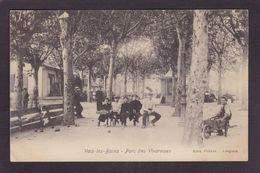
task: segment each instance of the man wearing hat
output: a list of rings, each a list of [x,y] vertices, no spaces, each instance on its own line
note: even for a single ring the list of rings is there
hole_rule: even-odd
[[[221,107],[220,109],[214,117],[216,121],[218,126],[222,126],[220,125],[230,120],[232,115],[231,110],[227,102],[227,98],[223,96],[221,98]],[[218,135],[223,135],[223,131],[222,130],[218,130]]]
[[[82,113],[83,109],[83,108],[80,102],[81,98],[81,90],[77,85],[74,89],[74,103],[76,115],[77,118],[84,118],[81,113]]]
[[[132,101],[129,103],[130,109],[130,116],[132,116],[134,126],[136,126],[136,123],[140,122],[139,121],[139,117],[141,116],[140,111],[142,107],[142,105],[140,101],[139,102],[139,97],[137,95],[133,95],[132,97]]]

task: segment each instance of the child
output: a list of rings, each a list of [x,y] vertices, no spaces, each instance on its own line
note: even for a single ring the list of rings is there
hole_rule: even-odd
[[[109,123],[109,118],[111,118],[112,105],[111,104],[108,98],[107,97],[102,105],[102,109],[101,113],[102,112],[99,117],[98,119],[99,123],[98,121],[98,126],[100,126],[100,122],[104,122],[107,121],[106,123],[108,127]]]
[[[119,118],[120,120],[120,115],[119,115],[121,108],[122,103],[118,101],[120,100],[118,99],[120,98],[116,97],[114,98],[115,102],[112,102],[112,114],[111,112],[112,116],[111,115],[113,122],[114,120],[114,124],[115,126],[117,122],[118,123]]]

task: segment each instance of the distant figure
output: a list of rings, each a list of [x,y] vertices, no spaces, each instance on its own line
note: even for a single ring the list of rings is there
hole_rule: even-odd
[[[79,87],[75,87],[74,92],[74,104],[76,113],[76,117],[79,118],[84,118],[81,113],[82,113],[83,109],[83,108],[80,102],[81,98],[81,91]]]
[[[161,101],[161,102],[159,103],[164,104],[166,103],[166,99],[165,96],[162,96]]]
[[[82,92],[82,81],[79,75],[80,74],[76,74],[75,76],[74,74],[74,87],[79,87],[79,88]]]
[[[143,102],[143,123],[142,128],[145,128],[146,126],[147,119],[149,116],[153,116],[155,117],[151,122],[152,125],[155,126],[155,122],[157,122],[161,117],[162,116],[158,113],[154,111],[155,105],[152,99],[152,94],[149,94],[148,97],[148,99],[145,99]]]
[[[24,88],[22,93],[22,97],[23,107],[25,109],[29,108],[28,107],[29,95],[27,89],[28,88]]]
[[[100,90],[96,91],[96,97],[97,107],[97,111],[103,110],[102,109],[102,104],[104,96],[103,93],[100,88],[98,89]]]

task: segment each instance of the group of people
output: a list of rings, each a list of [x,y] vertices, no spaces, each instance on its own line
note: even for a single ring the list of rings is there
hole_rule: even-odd
[[[113,122],[113,125],[120,124],[124,126],[124,127],[127,126],[127,120],[132,121],[134,126],[139,122],[140,117],[142,117],[142,126],[143,128],[147,126],[147,123],[149,119],[149,115],[155,117],[151,121],[150,123],[154,126],[157,121],[161,118],[161,115],[155,111],[155,105],[152,99],[152,94],[149,94],[148,98],[143,100],[141,104],[140,98],[136,95],[133,95],[128,97],[126,96],[120,98],[115,96],[114,101],[115,102],[111,102],[107,97],[104,101],[101,108],[98,104],[100,110],[99,112],[100,114],[98,118],[98,125],[100,126],[101,121],[102,122],[106,122],[107,126],[110,126]]]

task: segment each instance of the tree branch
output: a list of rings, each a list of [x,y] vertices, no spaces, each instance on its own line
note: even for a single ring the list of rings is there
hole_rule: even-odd
[[[123,33],[123,37],[119,38],[122,39],[127,36],[132,34],[135,30],[141,23],[143,19],[143,16],[141,16],[140,20],[134,24],[131,28],[126,31],[124,35]]]

